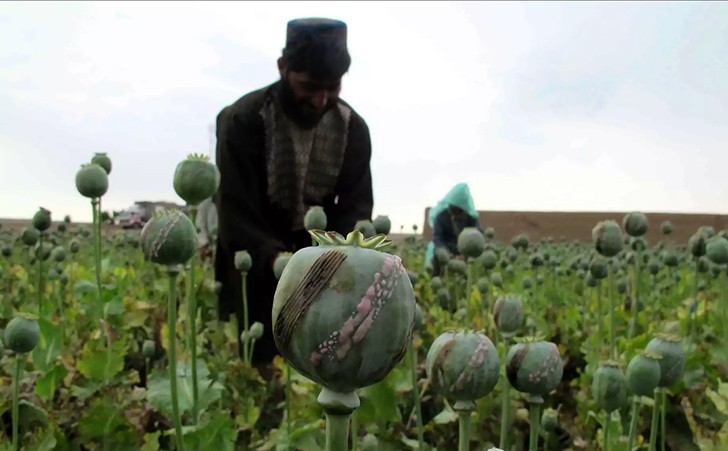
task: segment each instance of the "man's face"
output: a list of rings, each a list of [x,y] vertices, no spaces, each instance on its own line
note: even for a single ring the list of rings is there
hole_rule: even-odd
[[[463,219],[466,215],[465,211],[458,207],[454,205],[450,205],[449,208],[451,214],[453,218],[459,221]]]
[[[341,88],[341,79],[333,80],[315,80],[303,72],[283,71],[282,78],[284,100],[294,119],[303,125],[312,126],[318,122],[327,110],[336,104]]]

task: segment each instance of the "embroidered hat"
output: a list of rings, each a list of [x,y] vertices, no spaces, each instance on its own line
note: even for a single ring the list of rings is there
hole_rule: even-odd
[[[330,40],[346,48],[347,40],[347,26],[345,22],[338,20],[313,17],[315,18],[302,18],[289,21],[287,26],[286,47],[290,48],[305,45],[314,40]]]

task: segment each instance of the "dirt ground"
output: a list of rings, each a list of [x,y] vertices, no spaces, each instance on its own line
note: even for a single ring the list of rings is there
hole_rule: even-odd
[[[484,227],[491,227],[495,229],[496,238],[504,242],[510,242],[511,238],[520,233],[527,233],[530,239],[536,241],[548,236],[558,241],[563,235],[568,241],[577,240],[591,242],[591,231],[598,222],[604,220],[615,220],[621,225],[626,212],[569,212],[497,211],[480,211],[480,220]],[[661,224],[668,219],[672,223],[673,231],[669,239],[678,243],[686,243],[692,234],[701,226],[712,226],[717,231],[728,228],[728,215],[706,214],[651,213],[644,212],[648,219],[649,227],[645,238],[651,243],[655,243],[663,239]],[[427,242],[431,239],[432,231],[426,220],[429,209],[425,211],[425,225],[422,235]]]

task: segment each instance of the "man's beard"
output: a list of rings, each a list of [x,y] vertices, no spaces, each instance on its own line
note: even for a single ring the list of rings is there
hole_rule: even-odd
[[[302,105],[302,101],[297,101],[293,93],[293,90],[287,77],[282,77],[280,83],[279,100],[285,114],[293,121],[301,127],[305,129],[309,129],[315,127],[319,122],[323,116],[335,103],[331,101],[326,107],[323,112],[319,114],[306,111]]]

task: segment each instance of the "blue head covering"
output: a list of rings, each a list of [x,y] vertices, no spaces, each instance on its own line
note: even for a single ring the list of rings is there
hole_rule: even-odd
[[[458,183],[438,202],[436,206],[430,209],[428,216],[428,222],[431,228],[434,228],[435,219],[441,212],[451,206],[455,206],[461,209],[472,218],[477,219],[478,215],[474,202],[467,183]],[[434,243],[431,241],[428,245],[425,259],[428,264],[434,255]]]

